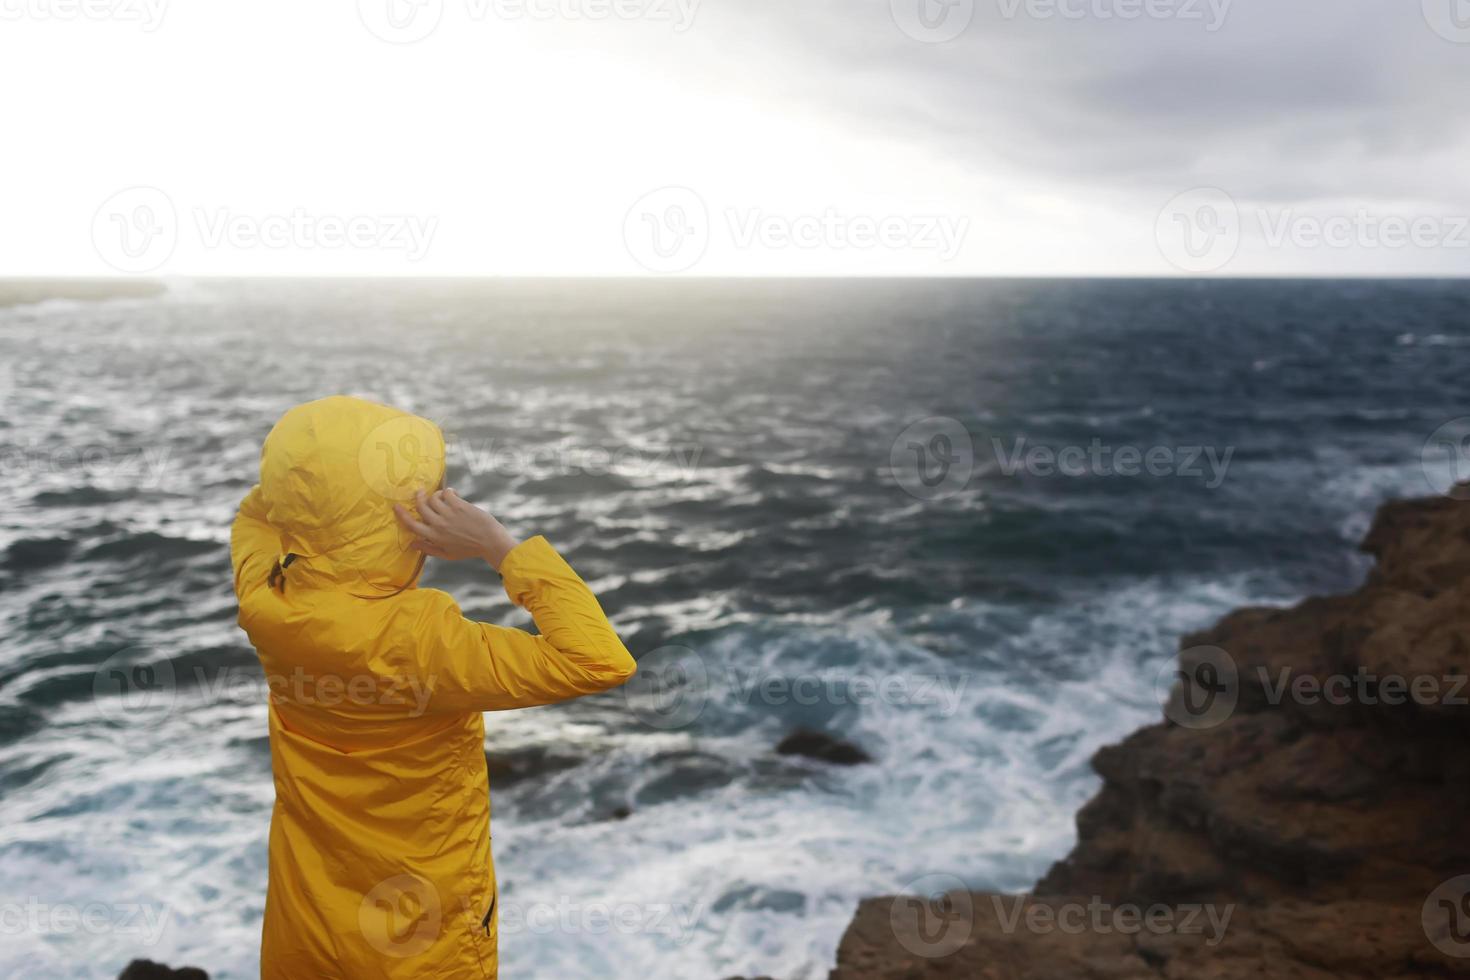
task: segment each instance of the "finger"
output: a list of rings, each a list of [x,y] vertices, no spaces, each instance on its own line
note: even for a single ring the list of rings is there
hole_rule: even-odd
[[[444,500],[450,505],[454,507],[462,507],[467,506],[467,502],[460,497],[454,489],[450,488],[443,491]]]
[[[471,512],[488,513],[485,509],[474,503],[463,498],[452,490],[448,493],[454,494],[451,499],[456,507],[462,512]]]
[[[421,504],[421,511],[426,519],[447,517],[450,512],[449,506],[444,499],[442,491],[437,491],[426,496]]]
[[[414,518],[412,514],[400,504],[394,503],[394,510],[395,514],[404,527],[420,538],[426,538],[433,533],[431,528]]]
[[[423,524],[431,526],[435,523],[437,516],[431,504],[431,497],[422,490],[415,490],[415,505],[419,519]]]

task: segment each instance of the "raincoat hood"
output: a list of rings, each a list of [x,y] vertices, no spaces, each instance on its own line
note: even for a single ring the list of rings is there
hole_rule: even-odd
[[[269,433],[261,452],[260,483],[266,522],[279,534],[281,559],[289,569],[285,580],[303,587],[344,587],[373,594],[391,593],[415,582],[423,557],[409,546],[412,537],[396,519],[392,506],[399,502],[412,509],[415,491],[431,491],[443,482],[446,444],[439,428],[427,420],[390,407],[351,397],[335,396],[303,404],[286,412]]]

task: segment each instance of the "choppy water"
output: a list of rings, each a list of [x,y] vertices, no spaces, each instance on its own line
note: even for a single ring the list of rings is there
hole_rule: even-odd
[[[0,500],[0,861],[5,905],[0,975],[109,977],[133,955],[200,965],[227,979],[255,973],[271,789],[262,688],[252,652],[235,626],[225,536],[269,425],[290,404],[337,391],[371,396],[436,418],[451,435],[452,482],[522,533],[546,532],[594,586],[652,681],[671,663],[685,667],[684,701],[650,689],[488,718],[489,748],[527,776],[494,781],[495,846],[502,891],[502,963],[506,977],[824,976],[857,899],[943,872],[984,888],[1023,889],[1071,846],[1073,812],[1096,787],[1086,761],[1096,747],[1157,716],[1153,681],[1181,634],[1241,605],[1349,586],[1364,565],[1351,548],[1384,497],[1428,492],[1420,450],[1440,423],[1465,414],[1470,285],[1445,283],[1163,282],[190,284],[156,298],[0,308]],[[976,446],[974,474],[936,499],[919,478],[899,433],[933,415],[954,419]],[[1016,450],[1163,450],[1177,474],[1122,476],[1084,462],[1082,476],[1006,470]],[[877,761],[845,770],[774,755],[774,744],[797,725],[823,729],[861,744]],[[428,580],[455,593],[471,614],[522,622],[485,569],[438,565]]]

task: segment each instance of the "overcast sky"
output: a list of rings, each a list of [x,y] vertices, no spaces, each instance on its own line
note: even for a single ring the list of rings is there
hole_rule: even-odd
[[[1470,0],[329,0],[0,0],[0,67],[7,137],[0,194],[0,274],[749,275],[1274,275],[1451,274],[1470,272]]]

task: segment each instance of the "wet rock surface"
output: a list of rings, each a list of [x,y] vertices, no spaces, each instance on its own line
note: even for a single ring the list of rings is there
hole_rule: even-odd
[[[805,757],[832,764],[848,766],[871,762],[871,756],[858,746],[810,729],[799,729],[784,737],[775,750],[781,755]]]
[[[941,896],[883,897],[864,900],[843,939],[832,980],[959,977],[1022,980],[1049,978],[1376,978],[1470,976],[1470,877],[1470,836],[1463,830],[1470,812],[1470,688],[1470,502],[1437,497],[1382,506],[1362,547],[1378,560],[1363,586],[1349,595],[1309,599],[1289,609],[1243,609],[1181,642],[1180,675],[1162,721],[1100,751],[1093,760],[1104,787],[1077,815],[1078,843],[1024,898],[959,892]]]

